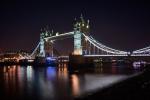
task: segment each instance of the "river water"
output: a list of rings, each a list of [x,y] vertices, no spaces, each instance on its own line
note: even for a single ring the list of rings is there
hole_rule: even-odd
[[[0,69],[0,97],[6,99],[15,99],[23,100],[21,99],[44,100],[65,100],[72,99],[75,97],[81,96],[85,94],[91,93],[96,90],[104,88],[129,77],[134,74],[139,72],[139,70],[137,70],[131,69],[131,66],[123,65],[117,66],[112,64],[108,65],[99,66],[87,71],[86,70],[81,72],[77,70],[75,73],[70,74],[69,72],[66,64],[62,65],[64,66],[52,67],[50,66],[46,67],[42,67],[24,66],[15,65],[11,66],[1,66]]]

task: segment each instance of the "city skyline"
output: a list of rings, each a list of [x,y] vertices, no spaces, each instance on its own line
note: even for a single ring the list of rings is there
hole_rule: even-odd
[[[21,2],[17,1],[11,2],[2,2],[1,5],[1,18],[0,16],[1,22],[1,37],[0,42],[1,46],[0,48],[2,51],[15,50],[23,50],[32,51],[37,45],[39,40],[40,30],[48,25],[49,25],[50,30],[54,29],[54,32],[60,32],[60,33],[72,31],[73,27],[74,18],[79,18],[82,12],[85,19],[90,19],[91,33],[97,40],[110,47],[122,50],[126,50],[130,51],[142,48],[149,46],[150,26],[149,13],[150,9],[149,4],[144,1],[143,2],[121,1],[116,1],[112,2],[108,0],[109,2],[104,1],[98,2],[91,2],[87,1],[87,2],[82,1],[78,2],[59,2],[41,1]],[[64,44],[69,43],[65,39]],[[59,49],[64,48],[63,46],[59,46]]]

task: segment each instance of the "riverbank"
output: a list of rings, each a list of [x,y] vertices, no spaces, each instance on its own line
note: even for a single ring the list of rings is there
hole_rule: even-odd
[[[75,100],[150,100],[150,72],[149,68],[150,66],[147,66],[148,68],[141,72],[135,75],[134,75],[127,79],[119,82],[120,83],[117,83],[103,89],[89,93],[86,94],[79,97],[76,97]]]

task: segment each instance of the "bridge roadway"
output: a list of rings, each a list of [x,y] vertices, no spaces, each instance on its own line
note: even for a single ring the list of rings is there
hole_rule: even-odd
[[[57,40],[61,39],[68,38],[74,35],[74,32],[67,32],[69,33],[57,34],[54,36],[43,38],[46,40]]]

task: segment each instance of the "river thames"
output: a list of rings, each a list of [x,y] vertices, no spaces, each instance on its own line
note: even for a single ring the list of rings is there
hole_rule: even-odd
[[[5,98],[2,100],[11,99],[20,100],[24,99],[43,100],[68,100],[76,98],[87,94],[91,94],[95,91],[100,90],[106,87],[108,87],[116,83],[126,79],[131,76],[136,74],[141,71],[138,69],[133,69],[133,67],[125,65],[117,65],[113,64],[103,65],[95,67],[91,70],[85,70],[81,72],[77,70],[73,73],[70,74],[67,67],[67,63],[62,65],[57,66],[59,67],[50,67],[52,66],[45,67],[21,66],[17,65],[9,66],[1,66],[0,69],[0,97],[1,97]]]

